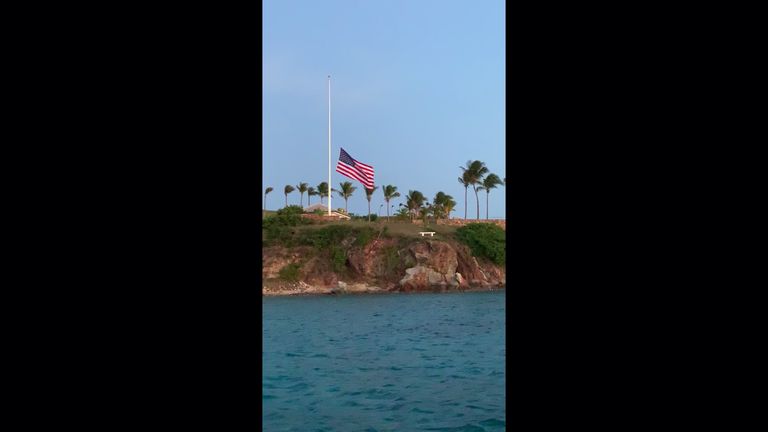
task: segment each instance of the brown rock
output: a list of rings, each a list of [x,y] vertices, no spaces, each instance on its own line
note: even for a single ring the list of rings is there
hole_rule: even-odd
[[[428,279],[428,268],[423,266],[415,266],[417,267],[410,268],[406,270],[406,275],[399,283],[401,290],[406,291],[412,291],[423,290],[429,286]]]
[[[409,249],[418,264],[431,268],[439,273],[451,275],[456,272],[458,264],[456,250],[449,244],[443,241],[429,240],[431,241],[418,242],[411,245]]]

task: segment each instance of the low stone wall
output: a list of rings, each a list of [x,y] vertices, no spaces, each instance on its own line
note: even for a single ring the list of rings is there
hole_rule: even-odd
[[[472,223],[491,223],[495,224],[503,229],[507,228],[506,227],[506,221],[503,219],[482,219],[478,220],[474,219],[441,219],[436,221],[438,225],[463,226]]]
[[[328,216],[327,214],[320,215],[314,214],[305,213],[300,215],[302,216],[302,217],[313,220],[322,221],[327,221],[330,217],[330,219],[339,220],[348,220],[348,219],[341,216],[335,215]]]
[[[440,219],[435,222],[439,225],[462,226],[473,223],[492,223],[502,228],[502,229],[506,229],[506,221],[503,219],[457,219]],[[423,220],[419,219],[415,219],[411,222],[414,224],[423,225]],[[434,220],[429,220],[432,222]]]

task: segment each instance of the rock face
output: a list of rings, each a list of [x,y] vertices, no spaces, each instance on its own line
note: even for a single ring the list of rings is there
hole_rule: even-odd
[[[463,245],[441,241],[430,240],[413,244],[408,249],[416,262],[415,266],[405,270],[405,275],[399,282],[399,286],[402,291],[435,290],[435,289],[448,290],[466,289],[472,287],[489,287],[505,285],[505,270],[490,263],[481,265],[476,258],[472,257],[468,249]]]
[[[479,262],[464,245],[451,241],[416,239],[403,246],[395,239],[375,239],[363,248],[355,248],[348,244],[343,246],[347,249],[345,272],[338,274],[333,272],[327,262],[307,247],[290,249],[278,247],[264,248],[262,276],[271,283],[264,286],[264,295],[276,295],[310,293],[319,294],[388,292],[393,291],[407,292],[420,291],[446,291],[485,287],[503,286],[506,282],[505,268],[486,262]],[[299,273],[301,280],[298,284],[280,281],[279,273],[282,268],[291,263],[298,263],[300,267]]]

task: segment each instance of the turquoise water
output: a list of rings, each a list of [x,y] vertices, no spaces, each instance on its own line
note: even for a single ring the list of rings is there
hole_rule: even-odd
[[[488,292],[437,294],[402,294],[263,298],[263,430],[268,431],[505,431],[505,290]]]

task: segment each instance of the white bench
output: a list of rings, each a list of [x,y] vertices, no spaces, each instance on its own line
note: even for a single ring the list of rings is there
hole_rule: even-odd
[[[432,237],[434,236],[435,232],[419,232],[419,234],[423,237],[427,234],[429,234],[431,238]]]

